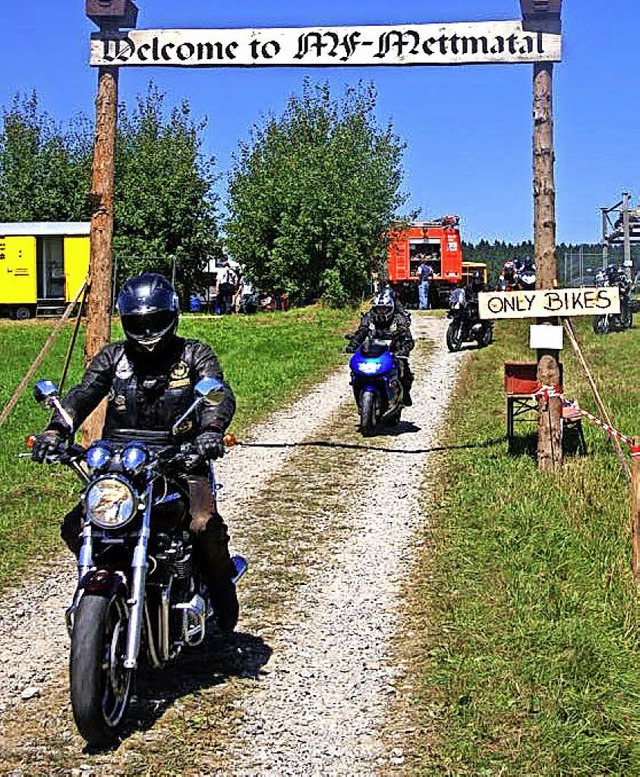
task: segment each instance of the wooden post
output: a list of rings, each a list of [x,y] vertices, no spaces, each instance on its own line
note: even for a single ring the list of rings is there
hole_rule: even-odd
[[[631,526],[632,548],[632,568],[635,580],[640,580],[640,438],[635,438],[632,450],[632,462],[631,469],[632,473],[631,482]]]
[[[554,167],[553,122],[552,98],[553,90],[553,64],[545,62],[534,64],[534,97],[533,114],[534,122],[533,145],[534,199],[534,229],[537,289],[548,289],[557,287],[556,232]],[[538,442],[537,459],[539,468],[544,470],[559,469],[562,465],[562,399],[554,397],[547,402],[541,399],[538,417]],[[540,349],[537,353],[538,358],[537,379],[540,385],[556,387],[560,385],[560,365],[557,351]],[[542,324],[557,324],[557,318],[537,320]]]
[[[100,67],[99,72],[98,92],[96,102],[96,119],[91,196],[93,208],[90,231],[90,286],[87,305],[87,323],[85,339],[85,363],[110,341],[111,307],[112,247],[114,208],[115,160],[118,95],[118,67]],[[83,444],[87,444],[100,435],[104,414],[104,408],[98,408],[87,420],[83,428]]]

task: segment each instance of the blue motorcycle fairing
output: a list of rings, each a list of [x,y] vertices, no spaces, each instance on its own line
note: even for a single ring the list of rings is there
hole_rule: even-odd
[[[380,355],[372,356],[365,356],[359,348],[350,359],[350,368],[354,374],[363,377],[369,377],[384,375],[397,368],[392,353],[388,350],[383,351]]]

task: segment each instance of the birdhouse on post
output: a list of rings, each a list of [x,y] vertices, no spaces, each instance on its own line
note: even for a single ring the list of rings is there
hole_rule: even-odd
[[[117,29],[122,28],[135,28],[137,23],[138,7],[130,0],[86,0],[86,14],[96,25],[102,29],[107,28]]]
[[[546,28],[560,27],[560,16],[562,12],[562,0],[520,0],[520,9],[522,13],[522,19],[527,27],[532,24],[536,25],[541,22],[544,23]]]

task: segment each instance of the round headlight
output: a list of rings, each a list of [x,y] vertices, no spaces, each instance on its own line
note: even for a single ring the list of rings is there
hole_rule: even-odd
[[[90,469],[97,470],[104,469],[110,462],[113,454],[112,449],[103,443],[99,442],[90,446],[86,452],[85,456],[85,460]]]
[[[105,477],[95,481],[87,490],[84,499],[87,518],[98,527],[106,529],[113,529],[122,527],[132,518],[136,510],[136,496],[130,485],[122,479],[114,477]]]
[[[122,465],[124,470],[132,474],[136,474],[146,465],[148,458],[147,449],[137,444],[132,444],[124,448],[121,457]]]

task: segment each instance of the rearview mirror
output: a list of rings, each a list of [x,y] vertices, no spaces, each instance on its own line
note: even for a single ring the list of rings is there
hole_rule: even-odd
[[[194,391],[197,396],[213,404],[218,404],[224,399],[226,391],[225,383],[213,377],[204,377],[194,386]]]
[[[35,385],[33,393],[35,400],[39,403],[45,402],[50,399],[57,398],[59,394],[56,384],[49,380],[42,380]]]

